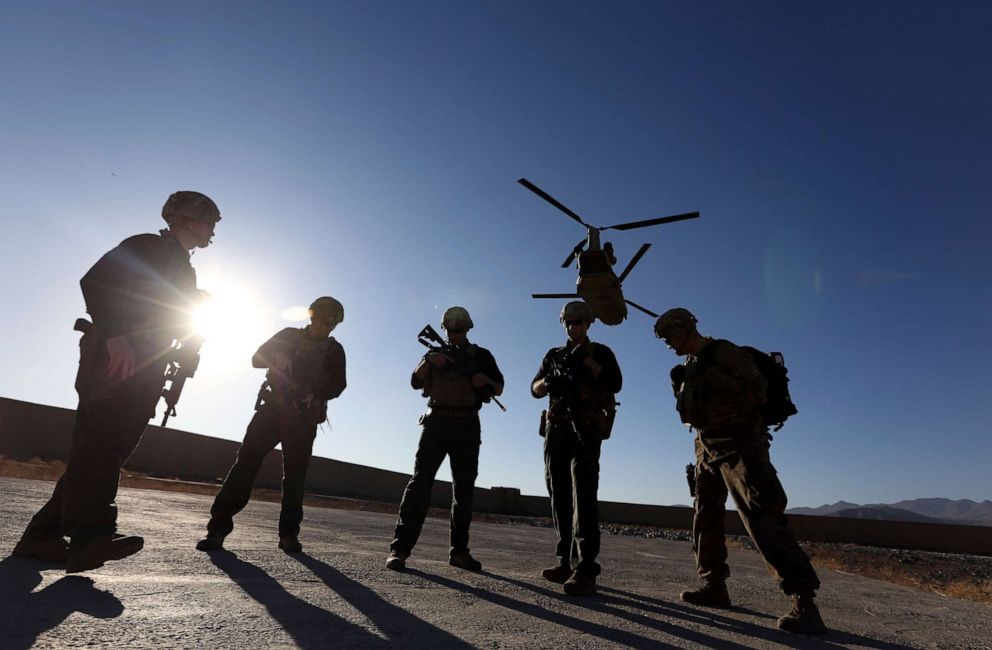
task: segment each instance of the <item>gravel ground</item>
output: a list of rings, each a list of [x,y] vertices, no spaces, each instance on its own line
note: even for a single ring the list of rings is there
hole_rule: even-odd
[[[301,536],[306,552],[291,556],[276,549],[279,504],[253,500],[241,514],[223,552],[201,553],[192,548],[203,532],[211,501],[210,495],[123,488],[119,495],[122,531],[144,534],[146,542],[142,553],[84,574],[67,576],[59,567],[8,557],[0,560],[0,646],[6,650],[77,647],[242,649],[247,648],[555,648],[655,648],[850,649],[891,650],[932,648],[991,650],[992,606],[951,598],[823,568],[818,602],[831,633],[821,639],[776,631],[775,620],[789,605],[753,551],[730,549],[732,608],[720,610],[691,606],[678,600],[678,591],[695,582],[689,543],[662,538],[615,534],[604,539],[598,595],[584,598],[569,597],[539,576],[554,547],[554,534],[547,526],[477,522],[472,527],[473,552],[486,569],[475,574],[449,567],[447,521],[430,519],[404,573],[389,571],[383,565],[396,513],[309,507]],[[5,507],[0,510],[0,548],[9,552],[28,518],[51,493],[51,482],[0,478]]]
[[[873,547],[850,544],[800,542],[816,566],[881,580],[937,594],[984,603],[992,603],[992,556],[965,555]],[[34,460],[23,462],[0,458],[0,476],[49,480],[56,480],[65,468],[62,462]],[[691,531],[604,523],[600,529],[606,534],[686,542],[691,542]],[[396,513],[396,504],[320,497],[308,497],[307,506],[362,510],[370,512]],[[122,479],[122,486],[167,488],[211,495],[217,486],[176,482],[168,483],[140,475],[126,474]],[[476,521],[548,528],[552,525],[550,518],[535,518],[477,514]],[[754,551],[754,545],[747,536],[728,536],[728,543],[731,547]],[[279,503],[279,492],[257,490],[252,498]],[[431,517],[445,519],[449,516],[447,510],[434,508],[430,513]]]
[[[946,596],[992,604],[992,557],[873,547],[852,544],[800,542],[800,544],[811,558],[814,565],[890,582]],[[604,523],[600,528],[604,534],[686,542],[691,542],[691,531],[683,530]],[[551,519],[482,515],[486,521],[551,528]],[[753,542],[747,536],[728,536],[728,546],[757,552]],[[432,514],[439,517],[447,517],[447,512],[439,510]]]

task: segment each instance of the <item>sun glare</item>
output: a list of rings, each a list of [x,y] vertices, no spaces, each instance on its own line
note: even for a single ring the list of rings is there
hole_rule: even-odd
[[[295,322],[299,321],[304,322],[309,320],[309,314],[308,307],[304,306],[296,306],[285,309],[281,312],[281,316],[284,321]]]
[[[251,356],[257,349],[273,332],[267,332],[265,313],[250,287],[236,282],[228,281],[212,286],[210,290],[211,297],[193,313],[193,323],[197,334],[204,338],[202,368],[207,371],[221,373],[233,370],[242,370],[250,366]]]

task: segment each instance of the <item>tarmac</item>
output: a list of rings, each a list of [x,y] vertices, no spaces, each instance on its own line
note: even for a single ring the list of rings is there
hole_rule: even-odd
[[[691,606],[677,600],[680,589],[696,583],[690,543],[604,535],[598,595],[570,598],[539,575],[553,560],[554,531],[526,525],[475,523],[472,528],[472,554],[485,565],[482,573],[470,573],[447,565],[447,522],[429,518],[405,573],[384,569],[395,515],[308,507],[301,536],[305,552],[291,555],[276,549],[279,504],[252,502],[239,516],[223,551],[204,553],[193,549],[204,530],[211,502],[209,496],[122,488],[118,500],[121,532],[145,536],[143,552],[88,573],[67,576],[59,566],[7,557],[30,517],[49,497],[53,483],[0,477],[5,506],[0,515],[0,625],[0,649],[87,647],[105,648],[617,648],[925,648],[992,649],[992,607],[819,568],[823,585],[817,601],[831,633],[821,637],[794,635],[775,629],[775,621],[789,606],[755,552],[730,551],[732,609],[722,610]]]

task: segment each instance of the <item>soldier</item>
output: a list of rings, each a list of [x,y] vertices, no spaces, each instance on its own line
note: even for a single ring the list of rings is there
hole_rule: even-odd
[[[549,396],[549,408],[542,414],[541,433],[544,437],[546,482],[551,500],[553,519],[557,534],[557,565],[543,570],[542,575],[547,580],[561,584],[565,593],[571,595],[594,594],[600,567],[596,562],[600,547],[598,512],[599,457],[602,440],[609,438],[615,413],[615,395],[622,388],[622,375],[613,352],[607,346],[589,341],[587,334],[594,318],[587,304],[582,301],[571,301],[562,308],[560,319],[568,339],[565,345],[548,351],[530,388],[535,399]],[[573,571],[571,561],[573,554],[578,559]]]
[[[344,318],[343,305],[332,297],[320,297],[309,306],[310,323],[305,328],[286,328],[278,332],[262,345],[252,357],[253,368],[267,368],[266,378],[261,387],[255,407],[256,411],[248,427],[237,457],[213,503],[206,536],[195,545],[198,550],[210,551],[222,548],[225,537],[233,530],[233,517],[247,505],[255,478],[266,455],[281,443],[283,464],[282,501],[278,528],[279,548],[288,553],[302,552],[302,545],[298,539],[302,518],[306,476],[318,425],[326,420],[327,402],[339,396],[346,387],[346,364],[344,348],[330,334]]]
[[[12,555],[66,565],[66,573],[87,571],[138,552],[143,547],[143,537],[116,534],[117,509],[115,503],[121,467],[136,447],[162,393],[173,342],[191,336],[190,313],[202,299],[190,261],[191,250],[208,246],[221,215],[215,203],[202,193],[183,190],[170,195],[161,213],[168,226],[157,234],[143,234],[130,237],[102,257],[79,281],[91,323],[80,318],[76,328],[85,330],[80,342],[80,361],[75,384],[79,399],[68,461],[49,501],[32,519]]]
[[[679,356],[687,356],[685,363],[672,368],[672,383],[681,420],[696,431],[695,448],[696,457],[693,538],[698,573],[705,583],[698,589],[680,593],[684,602],[713,607],[729,607],[731,602],[725,582],[729,575],[724,530],[725,503],[729,490],[743,522],[772,575],[778,579],[780,588],[792,599],[792,610],[777,620],[778,628],[794,632],[817,634],[827,632],[813,598],[820,582],[808,559],[791,534],[784,513],[788,500],[769,457],[770,438],[759,408],[766,400],[767,382],[747,352],[729,341],[702,336],[697,330],[695,317],[683,307],[667,310],[655,323],[655,335]]]
[[[405,563],[418,539],[428,511],[434,478],[446,454],[449,458],[452,480],[449,565],[471,571],[481,571],[481,563],[471,556],[468,545],[475,481],[477,476],[481,431],[478,413],[483,403],[503,393],[504,379],[493,356],[488,350],[468,341],[467,332],[475,325],[466,309],[455,305],[445,311],[441,323],[447,337],[445,350],[428,352],[412,373],[411,386],[428,398],[428,412],[421,417],[422,431],[416,456],[414,470],[402,497],[398,518],[386,563],[387,568],[398,571],[405,569]]]

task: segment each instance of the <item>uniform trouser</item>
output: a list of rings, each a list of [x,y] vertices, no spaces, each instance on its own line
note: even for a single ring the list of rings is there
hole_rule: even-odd
[[[590,434],[580,439],[570,423],[552,423],[546,431],[544,453],[547,485],[552,507],[552,515],[557,535],[556,554],[561,565],[569,565],[573,554],[577,557],[576,571],[594,577],[599,574],[600,568],[596,561],[600,548],[600,536],[598,516],[598,497],[599,463],[601,441],[598,436]]]
[[[472,507],[481,439],[481,430],[478,414],[465,417],[430,415],[424,421],[412,475],[403,494],[391,549],[410,552],[418,540],[429,508],[432,489],[436,474],[445,456],[449,457],[452,480],[452,501],[450,515],[450,547],[452,552],[468,551],[469,532],[472,516]]]
[[[100,356],[98,367],[83,358],[76,384],[80,399],[76,412],[71,447],[64,474],[57,483],[50,499],[32,519],[24,535],[36,539],[58,538],[68,534],[75,544],[86,544],[90,539],[116,532],[117,510],[115,502],[121,468],[138,444],[159,399],[164,382],[163,364],[148,364],[128,381],[113,383],[96,373],[106,374],[105,356]],[[96,340],[93,345],[103,345],[103,340]]]
[[[277,404],[263,404],[256,412],[248,426],[243,443],[238,452],[237,457],[212,505],[207,534],[224,537],[234,529],[233,517],[248,504],[255,479],[265,457],[277,444],[282,443],[283,472],[281,509],[278,529],[280,537],[298,537],[302,520],[306,478],[316,432],[316,425],[302,417],[290,406],[282,407]]]
[[[714,466],[704,461],[704,453],[697,439],[696,493],[693,527],[694,550],[699,576],[710,583],[724,583],[730,574],[725,541],[725,505],[728,492],[733,498],[744,526],[755,544],[772,576],[778,580],[780,588],[787,594],[817,590],[820,583],[808,557],[795,540],[788,527],[784,513],[787,503],[787,497],[769,458],[767,446],[732,454]]]

